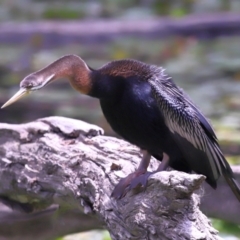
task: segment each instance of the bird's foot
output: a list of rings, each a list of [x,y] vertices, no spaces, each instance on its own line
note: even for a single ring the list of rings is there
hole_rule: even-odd
[[[135,189],[133,188],[140,187],[145,188],[147,187],[147,183],[148,179],[151,175],[155,173],[156,172],[148,172],[147,170],[147,172],[143,174],[138,176],[132,180],[130,186],[129,185],[130,189]]]
[[[111,196],[112,197],[116,199],[120,199],[124,197],[129,191],[139,186],[145,188],[147,185],[147,181],[150,175],[154,173],[150,172],[143,172],[137,171],[130,174],[126,177],[121,179],[119,183],[117,184],[112,193]]]

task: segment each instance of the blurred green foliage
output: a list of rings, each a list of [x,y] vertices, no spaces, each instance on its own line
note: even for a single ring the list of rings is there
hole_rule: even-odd
[[[101,240],[111,240],[110,234],[106,231],[105,231],[103,235],[103,239]]]
[[[209,1],[205,0],[133,0],[93,0],[89,1],[85,0],[68,0],[67,2],[64,0],[20,0],[16,1],[2,0],[0,2],[0,21],[18,19],[39,19],[43,18],[52,19],[71,19],[94,18],[104,17],[105,18],[137,18],[157,16],[166,16],[181,17],[190,14],[205,12],[220,11],[240,11],[240,0],[213,0]]]
[[[158,15],[169,15],[170,13],[171,5],[171,1],[165,0],[158,0],[154,2],[153,6],[154,12]]]
[[[85,17],[85,13],[79,9],[77,10],[66,8],[48,8],[43,12],[42,17],[45,19],[58,19],[65,20],[76,19],[80,19]]]
[[[212,219],[212,223],[214,228],[215,228],[220,232],[223,234],[229,235],[230,234],[234,235],[239,238],[240,238],[240,225],[233,224],[229,222],[217,219]]]

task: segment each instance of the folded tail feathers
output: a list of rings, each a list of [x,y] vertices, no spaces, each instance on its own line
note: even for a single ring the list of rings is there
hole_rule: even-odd
[[[222,173],[226,181],[230,187],[232,191],[240,203],[240,189],[239,184],[234,177],[232,170],[230,166],[227,161],[226,162],[225,166],[222,165]]]
[[[223,176],[224,174],[225,179],[233,192],[237,198],[240,203],[240,189],[238,184],[236,180],[237,179],[233,179],[235,178],[230,176],[229,175],[224,173]]]

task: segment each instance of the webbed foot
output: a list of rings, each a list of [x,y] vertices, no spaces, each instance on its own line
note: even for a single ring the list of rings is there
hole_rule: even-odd
[[[132,180],[130,185],[129,188],[132,189],[137,188],[135,187],[139,187],[146,188],[147,187],[147,183],[148,179],[151,175],[155,173],[156,172],[147,172],[143,174],[139,176],[138,176]]]
[[[137,171],[130,174],[126,177],[121,179],[119,182],[115,187],[111,195],[111,197],[112,197],[116,199],[120,199],[124,197],[127,193],[128,192],[132,189],[134,188],[132,186],[134,182],[134,187],[136,184],[138,185],[135,180],[136,179],[137,179],[145,173]]]
[[[163,152],[163,158],[161,163],[157,169],[156,171],[151,172],[147,172],[147,168],[149,164],[151,156],[147,151],[143,151],[143,157],[141,162],[137,170],[126,177],[121,179],[114,189],[111,195],[111,197],[115,198],[116,199],[120,199],[124,197],[130,190],[134,189],[139,186],[143,188],[146,188],[148,179],[151,175],[157,172],[165,170],[168,167],[169,163],[169,158],[167,154]]]

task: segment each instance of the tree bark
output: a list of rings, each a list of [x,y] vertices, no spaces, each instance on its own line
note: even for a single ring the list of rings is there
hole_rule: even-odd
[[[155,174],[149,179],[147,188],[129,192],[124,199],[116,201],[110,197],[112,191],[117,182],[136,168],[140,159],[140,154],[138,149],[125,141],[111,137],[103,136],[103,130],[96,126],[81,121],[59,117],[49,117],[28,123],[16,125],[0,123],[0,195],[2,204],[0,208],[0,223],[0,239],[18,240],[49,239],[66,234],[99,228],[104,228],[108,229],[113,240],[118,239],[180,239],[219,239],[217,232],[203,213],[199,210],[200,200],[203,191],[200,187],[204,180],[204,176],[173,171],[166,171]],[[155,169],[158,164],[156,160],[152,159],[149,170]]]

